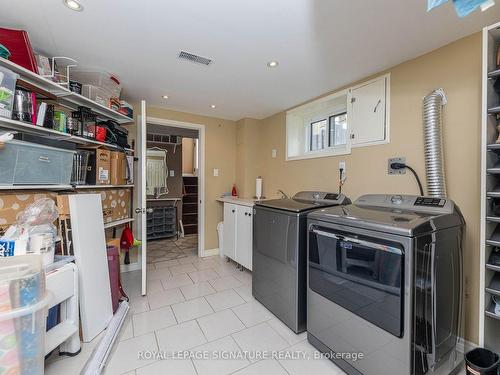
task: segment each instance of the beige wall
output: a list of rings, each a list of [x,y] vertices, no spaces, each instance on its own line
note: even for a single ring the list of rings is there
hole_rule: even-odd
[[[261,151],[261,121],[253,119],[245,118],[237,122],[237,154],[236,183],[239,196],[249,198],[255,196],[255,183],[256,179],[260,174],[261,169],[259,152]]]
[[[240,174],[249,167],[260,166],[253,174],[262,174],[264,183],[264,194],[269,197],[277,197],[277,188],[291,194],[304,189],[319,189],[337,192],[338,161],[346,160],[347,180],[343,191],[353,199],[367,193],[395,193],[418,194],[417,186],[411,173],[387,176],[387,158],[405,155],[408,164],[414,167],[424,179],[423,135],[421,110],[423,97],[434,89],[443,87],[448,97],[448,104],[444,110],[444,137],[448,192],[449,196],[460,206],[467,223],[465,247],[465,269],[467,280],[466,338],[474,342],[478,341],[479,233],[479,191],[480,187],[479,170],[480,156],[481,44],[480,34],[475,34],[427,54],[389,69],[391,80],[390,144],[353,149],[351,155],[285,162],[285,112],[278,113],[253,125],[259,137],[258,148],[253,151],[253,157],[246,156],[238,160],[237,168]],[[278,158],[271,158],[271,149],[278,149]],[[246,139],[239,139],[238,155],[245,153],[239,149]]]
[[[193,167],[194,147],[194,140],[190,138],[182,138],[182,173],[185,174],[193,174]]]
[[[222,220],[222,204],[215,201],[224,191],[229,191],[236,179],[235,173],[236,167],[236,124],[234,121],[180,112],[160,108],[148,107],[146,111],[148,117],[158,118],[192,123],[205,125],[205,216],[205,249],[212,249],[218,247],[218,243],[216,227],[218,222]],[[137,114],[140,113],[140,104],[134,102],[133,106]],[[213,174],[213,168],[219,168],[219,176],[214,178]],[[130,134],[136,134],[135,126],[130,126]]]

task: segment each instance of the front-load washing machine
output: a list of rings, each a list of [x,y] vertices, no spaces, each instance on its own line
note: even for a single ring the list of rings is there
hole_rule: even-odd
[[[459,353],[457,345],[463,333],[463,246],[464,220],[458,207],[450,199],[394,195],[364,195],[353,204],[322,209],[308,214],[308,272],[307,321],[308,341],[349,374],[382,375],[454,374],[462,363],[463,353]]]

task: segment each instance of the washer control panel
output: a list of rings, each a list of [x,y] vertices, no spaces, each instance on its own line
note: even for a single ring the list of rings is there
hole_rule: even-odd
[[[349,199],[343,194],[339,194],[330,192],[312,191],[301,191],[294,195],[293,199],[302,200],[312,202],[316,202],[326,204],[331,204],[335,205],[337,204],[342,205],[351,203]]]

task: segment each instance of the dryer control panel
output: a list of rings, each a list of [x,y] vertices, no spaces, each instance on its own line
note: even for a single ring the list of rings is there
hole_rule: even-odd
[[[414,205],[417,206],[438,207],[443,207],[446,203],[446,199],[441,198],[423,197],[418,197],[415,201]]]
[[[441,214],[452,213],[454,212],[454,202],[448,199],[444,198],[427,197],[407,195],[393,195],[371,194],[362,196],[354,202],[355,205],[405,210],[417,212]]]

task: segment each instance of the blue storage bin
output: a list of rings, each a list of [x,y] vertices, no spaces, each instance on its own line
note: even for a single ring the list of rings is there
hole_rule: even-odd
[[[2,150],[0,148],[0,185],[68,185],[70,184],[74,151],[56,148],[23,141],[13,140],[7,142]]]

